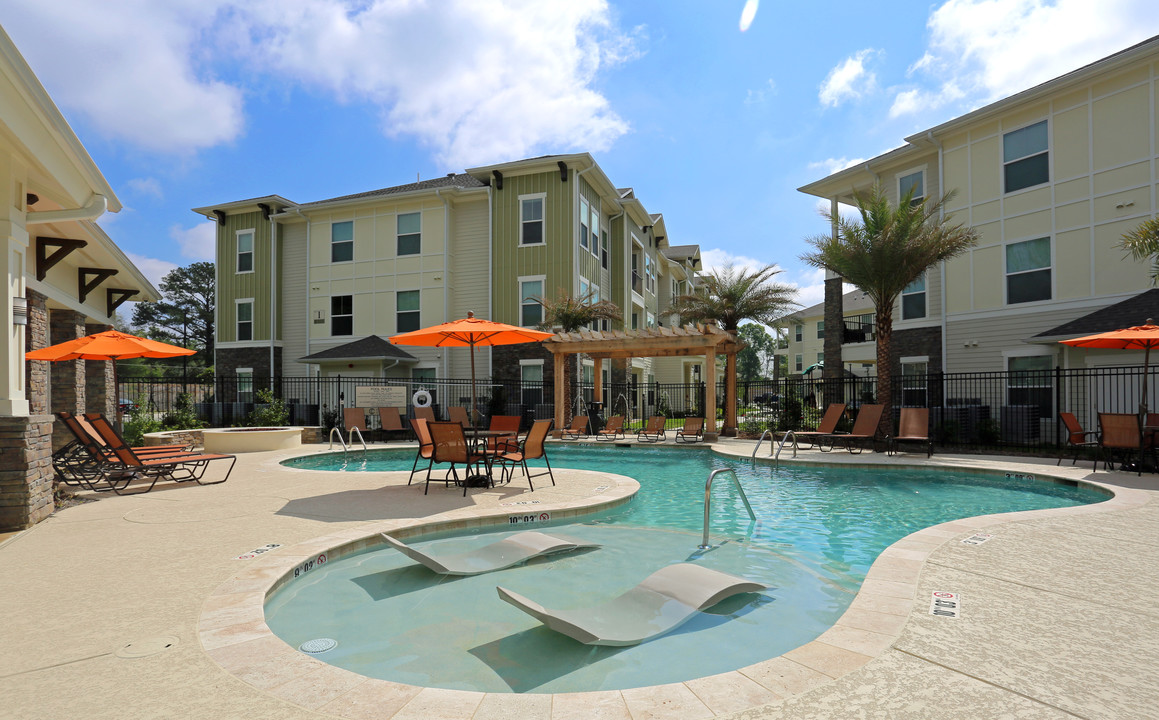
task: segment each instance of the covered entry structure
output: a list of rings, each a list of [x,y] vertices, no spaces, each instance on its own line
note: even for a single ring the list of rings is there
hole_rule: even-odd
[[[724,423],[725,434],[736,433],[736,355],[743,346],[734,335],[713,324],[689,325],[681,327],[660,327],[634,331],[594,331],[560,332],[543,341],[543,347],[553,354],[556,381],[554,385],[555,425],[557,429],[565,427],[566,385],[561,380],[567,356],[581,353],[593,358],[595,391],[597,398],[602,394],[602,363],[604,359],[643,357],[705,356],[705,393],[705,440],[715,440],[718,435],[716,425],[716,357],[723,354],[726,359],[726,384],[728,401],[725,408]]]

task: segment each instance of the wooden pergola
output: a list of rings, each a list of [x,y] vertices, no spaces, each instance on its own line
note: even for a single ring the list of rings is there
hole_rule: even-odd
[[[595,397],[602,397],[602,364],[604,359],[642,357],[705,356],[705,440],[715,440],[718,436],[716,426],[716,364],[718,355],[724,354],[726,358],[726,385],[729,401],[725,408],[724,426],[725,435],[736,430],[736,355],[744,346],[734,335],[712,324],[696,325],[689,324],[682,327],[660,327],[634,331],[594,331],[584,330],[568,333],[561,332],[542,342],[543,347],[553,354],[555,378],[555,428],[565,428],[566,390],[563,380],[566,357],[578,353],[586,354],[594,360]]]

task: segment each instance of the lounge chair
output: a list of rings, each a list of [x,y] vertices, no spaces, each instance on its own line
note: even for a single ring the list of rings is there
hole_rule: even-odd
[[[530,489],[534,491],[532,478],[546,475],[550,477],[554,487],[555,483],[554,478],[546,452],[545,440],[554,420],[547,419],[536,421],[523,441],[514,447],[508,446],[506,450],[501,450],[494,460],[501,464],[505,476],[508,464],[513,475],[515,466],[521,466],[528,480]],[[533,474],[529,472],[527,460],[543,458],[547,466],[546,471]]]
[[[566,635],[584,644],[611,646],[629,646],[671,631],[704,610],[735,594],[764,590],[769,586],[691,563],[678,563],[658,570],[634,588],[608,602],[597,606],[567,610],[552,610],[502,587],[496,587],[500,598],[532,616],[551,629]]]
[[[932,456],[932,442],[929,435],[929,410],[925,408],[900,408],[899,428],[897,435],[891,438],[887,450],[887,454],[897,454],[899,442],[916,442],[924,444],[928,457]]]
[[[587,436],[589,419],[588,415],[575,415],[572,420],[571,425],[562,431],[562,439],[569,440],[575,440],[582,436]]]
[[[428,461],[428,465],[426,469],[429,477],[429,473],[433,462],[433,443],[430,436],[427,420],[420,418],[414,418],[409,421],[416,438],[419,444],[419,446],[408,482],[408,486],[412,483],[415,475],[418,471],[417,467],[419,462],[424,459]]]
[[[449,420],[453,422],[458,422],[466,429],[471,429],[474,425],[468,414],[467,408],[460,406],[453,406],[448,409]]]
[[[404,436],[408,433],[402,422],[401,413],[397,407],[379,407],[378,409],[380,424],[380,432],[384,442],[389,438],[389,434],[393,433]]]
[[[107,466],[117,461],[116,456],[88,421],[63,411],[56,414],[75,438],[53,454],[51,463],[57,474],[66,485],[81,486],[94,491],[105,491],[113,489],[112,482],[102,487],[99,482],[108,480]],[[138,456],[152,458],[194,454],[189,445],[163,445],[131,448]]]
[[[1142,428],[1138,415],[1131,413],[1098,413],[1100,430],[1099,437],[1099,456],[1103,459],[1105,467],[1112,469],[1116,455],[1121,456],[1120,465],[1125,465],[1135,459],[1137,474],[1141,474],[1143,457]],[[1098,458],[1096,458],[1092,469],[1097,470]],[[1154,455],[1155,449],[1152,445],[1151,450]]]
[[[663,415],[650,417],[645,427],[638,431],[637,436],[637,441],[642,442],[654,442],[663,441],[666,437],[665,424],[666,426],[666,419]]]
[[[827,440],[830,444],[830,450],[839,445],[843,445],[851,454],[858,454],[862,451],[865,444],[876,444],[880,436],[879,428],[884,407],[879,404],[866,404],[861,407],[855,420],[853,428],[850,433],[836,433],[816,438],[819,445]]]
[[[705,423],[705,418],[685,418],[684,426],[676,431],[675,436],[675,441],[679,443],[693,443],[703,441],[703,430]]]
[[[347,446],[353,446],[353,438],[356,429],[360,438],[364,439],[369,433],[365,410],[362,408],[343,408],[343,423],[347,436]]]
[[[423,419],[429,423],[434,422],[437,420],[435,416],[433,408],[429,406],[414,406],[414,418]]]
[[[387,544],[436,573],[444,575],[467,576],[480,574],[508,568],[543,556],[587,548],[598,548],[600,545],[532,531],[516,534],[469,552],[453,554],[432,555],[419,551],[384,533],[380,534]]]
[[[1060,465],[1065,451],[1068,447],[1072,449],[1072,465],[1074,465],[1082,448],[1098,449],[1099,444],[1097,431],[1085,431],[1074,414],[1067,412],[1059,412],[1059,418],[1066,431],[1066,444],[1060,448],[1059,458],[1055,465]]]
[[[812,431],[793,431],[794,442],[798,443],[803,440],[808,441],[810,447],[816,446],[823,450],[822,446],[818,441],[823,437],[827,437],[835,433],[837,424],[845,413],[846,407],[845,403],[831,403],[827,408],[816,430]]]
[[[463,485],[463,494],[465,498],[472,477],[481,475],[493,486],[491,478],[490,457],[487,453],[473,451],[468,444],[462,425],[456,422],[435,422],[426,424],[433,444],[432,463],[428,468],[426,485],[424,495],[428,492],[431,479],[431,469],[434,464],[450,463],[450,470],[445,479],[448,485],[452,480]],[[460,481],[457,474],[456,465],[464,466],[464,478]]]
[[[99,415],[85,415],[92,426],[107,444],[116,459],[107,462],[104,467],[106,479],[118,495],[140,494],[151,490],[160,478],[177,482],[195,481],[200,485],[211,485],[223,483],[227,480],[236,462],[234,455],[195,453],[161,457],[141,456],[133,451],[107,419]],[[208,482],[203,480],[210,462],[230,459],[229,466],[222,479]],[[150,480],[147,487],[129,492],[123,492],[135,478]]]
[[[608,421],[604,428],[599,431],[596,436],[597,441],[613,441],[619,439],[625,439],[624,426],[625,419],[623,415],[613,415]]]

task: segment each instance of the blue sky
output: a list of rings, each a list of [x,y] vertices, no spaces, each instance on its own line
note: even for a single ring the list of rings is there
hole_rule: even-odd
[[[594,0],[7,0],[0,20],[126,206],[100,223],[155,283],[170,268],[212,258],[213,227],[189,211],[193,207],[269,194],[304,202],[431,178],[468,167],[551,153],[590,151],[616,184],[632,186],[650,211],[664,213],[672,244],[700,244],[707,263],[779,264],[783,279],[800,286],[802,306],[821,301],[821,276],[798,261],[807,236],[826,231],[815,201],[795,188],[901,144],[903,137],[1159,34],[1159,4],[1151,0],[949,0],[945,2],[761,2],[747,31],[739,29],[745,0],[605,2]]]

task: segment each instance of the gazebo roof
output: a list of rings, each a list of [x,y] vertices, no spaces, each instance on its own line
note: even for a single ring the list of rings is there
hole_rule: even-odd
[[[568,333],[560,332],[542,342],[544,349],[556,354],[584,353],[594,358],[658,357],[704,355],[710,348],[717,353],[729,354],[737,352],[745,346],[734,335],[713,324],[689,324],[682,327],[661,327],[620,331],[591,331],[586,329]]]

